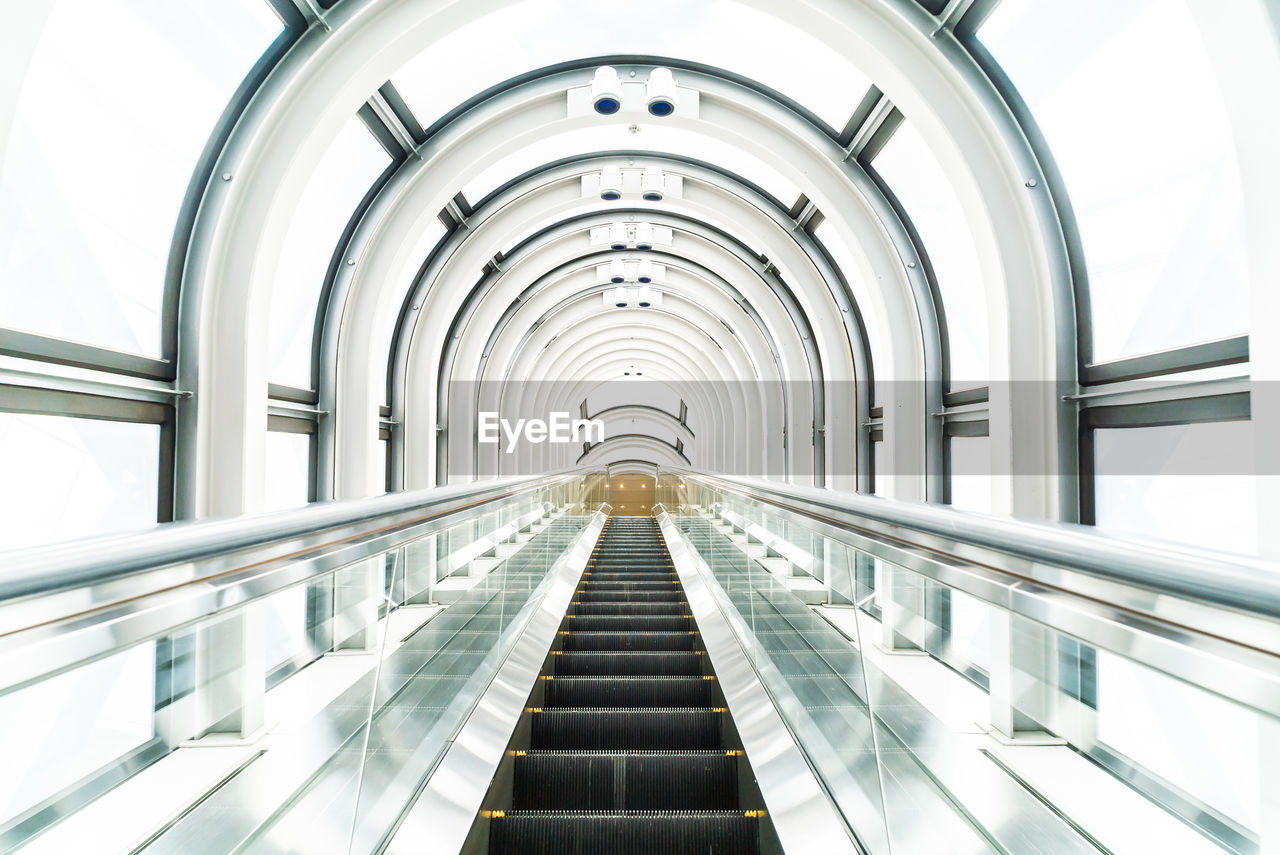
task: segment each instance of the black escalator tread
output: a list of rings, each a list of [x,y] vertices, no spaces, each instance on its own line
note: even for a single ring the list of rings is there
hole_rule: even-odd
[[[511,811],[490,821],[490,852],[505,855],[585,855],[599,853],[614,855],[737,855],[759,852],[758,819],[746,812],[734,811],[631,812]]]
[[[647,708],[668,707],[710,707],[714,699],[713,680],[702,676],[626,677],[609,676],[605,677],[557,677],[546,680],[543,708],[560,707],[643,707]]]
[[[573,631],[564,633],[562,637],[562,649],[567,652],[642,651],[646,652],[661,651],[694,651],[697,632],[688,629],[677,632],[666,631],[654,632],[630,631],[579,631],[576,626]]]
[[[592,579],[586,581],[583,586],[583,590],[628,591],[671,591],[676,590],[679,583],[676,579],[630,580]]]
[[[569,630],[576,632],[613,631],[629,630],[640,632],[673,631],[677,632],[691,630],[695,626],[690,615],[670,614],[672,615],[570,615],[570,622],[566,624]]]
[[[576,615],[660,615],[687,614],[687,604],[672,602],[582,602],[573,607]]]
[[[576,601],[582,603],[605,602],[684,602],[684,592],[674,585],[672,590],[646,591],[625,591],[607,590],[593,591],[589,589],[578,591],[575,595]]]
[[[595,752],[591,751],[534,751],[515,757],[513,809],[520,811],[547,810],[575,811],[680,810],[694,804],[703,810],[734,810],[739,807],[736,774],[738,752],[712,750],[684,752],[662,751]]]
[[[575,709],[571,708],[543,708],[532,713],[531,748],[542,750],[623,750],[638,749],[703,750],[719,748],[723,745],[722,709],[620,708]]]
[[[553,657],[553,667],[556,676],[691,676],[701,674],[701,656],[696,652],[595,652],[565,652]]]

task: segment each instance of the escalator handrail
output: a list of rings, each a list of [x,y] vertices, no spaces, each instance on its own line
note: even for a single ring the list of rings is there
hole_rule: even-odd
[[[87,586],[139,572],[180,563],[206,561],[252,549],[269,550],[272,546],[327,533],[340,535],[344,540],[387,529],[405,526],[562,484],[599,469],[582,467],[551,473],[444,486],[351,500],[319,503],[283,511],[206,520],[165,523],[144,529],[71,541],[51,546],[31,547],[0,552],[0,602],[51,592]]]
[[[983,563],[1001,570],[1030,562],[1062,568],[1176,597],[1230,608],[1269,620],[1280,620],[1280,562],[1180,545],[1117,538],[1080,524],[1026,521],[962,511],[953,508],[705,472],[663,467],[662,473],[685,477],[835,526],[893,538],[944,555],[955,545],[971,548],[956,558],[963,563],[975,562],[975,547]]]

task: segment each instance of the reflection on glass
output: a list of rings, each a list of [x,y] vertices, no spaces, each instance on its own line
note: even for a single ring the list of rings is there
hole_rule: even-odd
[[[282,26],[263,0],[63,0],[53,3],[7,4],[5,26],[0,29],[0,48],[11,78],[20,82],[14,101],[0,101],[0,324],[125,351],[158,356],[164,275],[175,223],[197,161],[219,117],[239,83]]]
[[[4,733],[4,775],[0,775],[0,825],[149,742],[153,736],[155,643],[148,642],[0,697],[0,733]]]
[[[1247,827],[1255,830],[1261,828],[1261,778],[1259,737],[1261,725],[1257,714],[1163,674],[1101,650],[1098,654],[1098,738],[1102,743]],[[1188,738],[1189,734],[1205,736],[1212,734],[1212,738]]]
[[[989,301],[966,212],[947,173],[916,129],[906,120],[873,160],[873,166],[900,202],[918,234],[934,271],[941,294],[948,338],[951,388],[958,389],[988,384],[990,376],[987,309]]]
[[[159,426],[40,415],[0,413],[0,469],[9,488],[0,492],[0,549],[49,543],[145,526],[157,521],[159,470]]]
[[[268,347],[268,378],[273,382],[309,389],[312,385],[311,369],[313,341],[319,299],[333,254],[349,221],[363,197],[392,160],[359,118],[353,116],[339,133],[308,180],[281,247],[280,261],[272,282]]]
[[[1006,0],[997,7],[979,34],[1029,105],[1061,170],[1080,231],[1089,275],[1094,361],[1104,361],[1246,332],[1248,315],[1246,230],[1240,178],[1230,124],[1213,65],[1188,4],[1182,0],[1088,0],[1067,4]]]
[[[1121,536],[1134,534],[1233,552],[1252,553],[1258,549],[1257,480],[1253,468],[1254,428],[1249,421],[1238,421],[1117,429],[1095,430],[1095,515],[1097,526]]]
[[[630,23],[613,14],[602,13],[600,5],[589,0],[538,0],[515,5],[484,17],[437,41],[391,78],[426,127],[470,97],[505,80],[537,68],[583,57],[582,45],[590,45],[593,55],[644,54],[701,62],[752,78],[799,102],[836,130],[841,129],[868,88],[869,80],[841,55],[780,18],[728,0],[692,4],[678,0],[651,0],[632,12],[639,18]],[[457,68],[467,68],[467,74],[457,74]]]

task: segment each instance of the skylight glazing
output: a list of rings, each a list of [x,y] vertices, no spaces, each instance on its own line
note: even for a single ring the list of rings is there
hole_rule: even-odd
[[[531,0],[491,14],[443,38],[391,77],[425,127],[473,95],[512,77],[556,63],[602,55],[648,55],[696,61],[752,78],[797,102],[839,131],[869,87],[869,79],[838,53],[779,18],[728,0],[692,4],[684,0],[651,0],[638,8],[616,10],[638,19],[631,23],[593,0]]]
[[[262,0],[65,0],[52,4],[13,4],[0,31],[0,55],[21,81],[11,113],[0,105],[0,161],[0,325],[145,355],[159,356],[165,273],[176,221],[198,160],[221,113],[251,67],[281,30],[281,23]]]
[[[979,34],[1030,106],[1061,170],[1079,228],[1088,271],[1094,362],[1099,362],[1245,333],[1248,319],[1248,262],[1243,197],[1230,124],[1212,63],[1188,5],[1181,0],[1084,0],[1069,4],[1003,0]]]

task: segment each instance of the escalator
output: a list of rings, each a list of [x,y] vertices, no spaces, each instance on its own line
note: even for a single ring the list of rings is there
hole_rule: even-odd
[[[609,521],[590,560],[503,765],[498,772],[467,850],[502,855],[685,853],[754,853],[775,851],[773,834],[759,793],[657,525],[651,518],[615,517]]]

